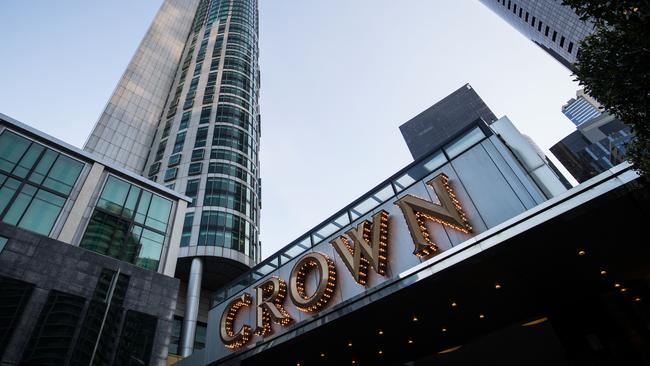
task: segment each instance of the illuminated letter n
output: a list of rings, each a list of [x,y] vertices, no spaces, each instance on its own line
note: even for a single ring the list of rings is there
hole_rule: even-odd
[[[470,233],[472,229],[461,206],[454,193],[449,183],[449,178],[444,174],[440,174],[426,184],[433,188],[441,204],[434,203],[411,195],[407,195],[394,202],[402,211],[409,229],[415,248],[413,253],[418,256],[425,256],[439,251],[438,247],[431,239],[425,224],[426,220],[430,220],[464,233]]]

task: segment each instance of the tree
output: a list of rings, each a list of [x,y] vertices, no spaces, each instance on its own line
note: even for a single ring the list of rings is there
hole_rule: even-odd
[[[574,75],[587,92],[601,103],[610,113],[631,126],[636,136],[627,146],[627,158],[646,180],[650,180],[650,122],[648,116],[650,89],[650,2],[646,0],[627,0],[605,1],[581,0],[563,0],[563,4],[571,7],[584,20],[594,24],[594,33],[582,40],[574,67]]]

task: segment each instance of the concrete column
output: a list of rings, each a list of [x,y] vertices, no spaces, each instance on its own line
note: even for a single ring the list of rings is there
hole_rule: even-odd
[[[56,239],[72,245],[76,233],[81,227],[81,222],[83,218],[83,214],[90,203],[90,199],[100,183],[100,179],[104,170],[104,166],[98,163],[94,163],[84,182],[78,195],[60,233]]]
[[[201,286],[203,267],[202,259],[197,257],[192,260],[187,291],[185,315],[183,325],[181,337],[181,356],[186,357],[190,356],[193,351],[193,346],[196,330],[196,326],[200,300]]]
[[[171,235],[164,259],[164,264],[161,263],[162,269],[162,273],[170,277],[174,277],[177,261],[180,243],[183,227],[187,205],[187,201],[179,200],[176,209],[173,226],[171,231]]]

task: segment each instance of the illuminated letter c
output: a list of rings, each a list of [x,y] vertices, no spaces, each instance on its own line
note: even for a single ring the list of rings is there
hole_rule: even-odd
[[[241,307],[248,306],[253,302],[250,294],[246,293],[233,300],[227,305],[222,314],[220,322],[220,337],[226,347],[232,349],[237,349],[245,345],[250,340],[252,331],[250,325],[243,325],[239,331],[235,333],[234,328],[234,324],[237,314]]]

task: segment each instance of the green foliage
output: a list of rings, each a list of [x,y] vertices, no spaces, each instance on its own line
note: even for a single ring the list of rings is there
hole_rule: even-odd
[[[574,72],[577,79],[589,94],[595,98],[611,113],[632,127],[637,137],[628,145],[627,158],[646,179],[650,180],[650,123],[648,119],[650,88],[650,2],[639,0],[598,1],[586,0],[564,0],[563,4],[572,7],[581,18],[594,24],[595,32],[581,42]]]

